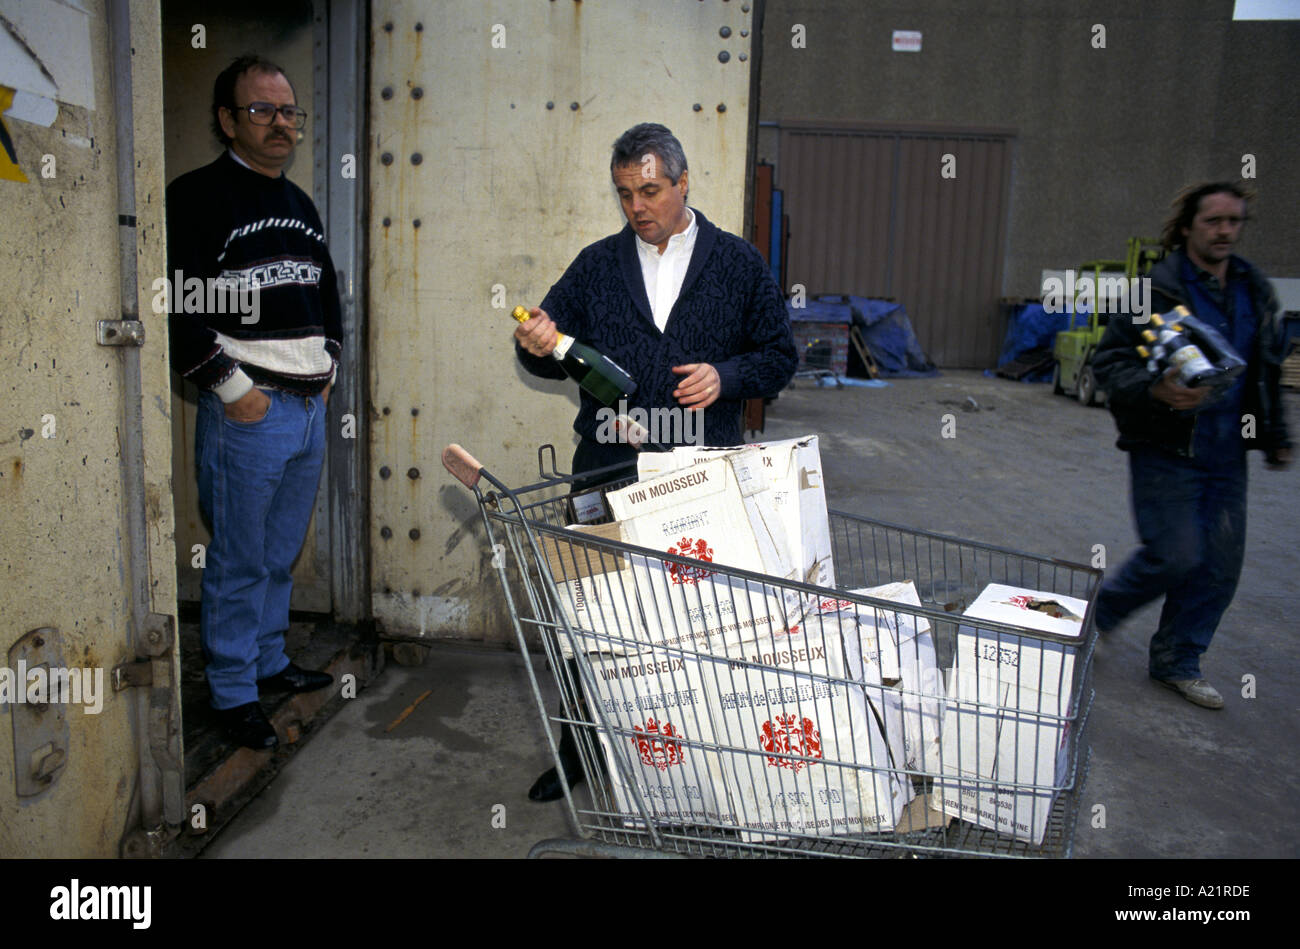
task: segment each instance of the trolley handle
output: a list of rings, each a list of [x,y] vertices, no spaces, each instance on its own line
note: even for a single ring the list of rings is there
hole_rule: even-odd
[[[453,443],[447,446],[442,453],[441,458],[443,464],[447,471],[468,488],[474,489],[478,483],[483,473],[483,466],[459,444]]]

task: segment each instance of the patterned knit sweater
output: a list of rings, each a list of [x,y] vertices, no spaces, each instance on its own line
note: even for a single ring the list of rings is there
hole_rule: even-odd
[[[630,226],[583,249],[540,304],[561,331],[598,349],[629,372],[639,387],[628,408],[654,409],[678,406],[671,394],[684,377],[672,373],[671,366],[708,362],[718,371],[721,382],[720,399],[704,411],[704,442],[712,447],[742,443],[741,412],[743,399],[775,395],[792,379],[798,359],[782,294],[756,248],[712,224],[695,208],[698,234],[682,288],[662,333],[654,323],[635,243],[636,237]],[[596,440],[600,424],[596,414],[602,405],[584,390],[574,428],[582,438]],[[516,344],[517,357],[532,375],[565,379],[564,371],[554,358],[532,356]]]
[[[315,395],[332,379],[341,349],[341,321],[336,274],[325,243],[322,223],[308,195],[283,175],[273,179],[242,166],[226,152],[210,164],[179,177],[167,187],[168,265],[173,284],[169,328],[173,368],[200,387],[214,391],[226,402],[235,401],[255,384]],[[241,294],[208,293],[213,278],[243,281],[247,289]]]

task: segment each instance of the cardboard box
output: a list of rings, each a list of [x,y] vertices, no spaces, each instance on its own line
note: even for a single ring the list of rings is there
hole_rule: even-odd
[[[774,506],[779,514],[788,545],[788,556],[800,581],[830,589],[835,586],[831,541],[818,438],[815,434],[799,438],[727,448],[683,447],[667,452],[643,452],[638,458],[638,478],[650,478],[697,464],[730,452],[753,449],[759,452]]]
[[[1076,648],[1027,636],[1003,636],[968,625],[958,627],[953,667],[984,678],[995,678],[1011,687],[1017,708],[1047,714],[1065,714],[1072,687]],[[963,615],[974,619],[987,620],[1078,639],[1082,633],[1082,623],[1087,607],[1087,601],[1054,593],[989,583]]]
[[[588,689],[588,702],[613,725],[628,731],[599,734],[617,807],[622,813],[638,814],[637,790],[652,816],[676,823],[734,823],[724,771],[715,751],[692,745],[691,741],[714,742],[709,703],[713,694],[704,683],[715,675],[710,662],[692,659],[669,650],[651,649],[641,654],[618,657],[593,656],[589,658],[595,690]],[[627,766],[627,776],[617,762],[616,753]],[[638,820],[629,820],[629,826],[642,823]]]
[[[561,610],[574,636],[579,652],[601,652],[619,654],[638,651],[649,638],[639,599],[632,559],[607,549],[590,547],[540,532],[538,536],[539,547],[555,581]],[[627,542],[618,522],[599,525],[571,525],[567,530],[604,541]],[[557,639],[564,659],[573,659],[574,652],[562,630],[557,630]]]
[[[863,682],[876,715],[880,718],[894,758],[900,768],[934,775],[940,771],[939,736],[945,691],[927,619],[906,612],[858,607],[847,612],[856,616],[858,627],[845,626],[845,647],[853,677]],[[850,591],[856,594],[918,607],[922,604],[912,581],[904,581]],[[881,684],[885,688],[869,688]]]
[[[910,782],[895,775],[887,743],[861,689],[846,682],[837,616],[830,622],[796,632],[726,647],[727,656],[694,659],[674,649],[652,648],[636,656],[589,656],[594,687],[588,687],[588,701],[618,726],[636,732],[636,738],[600,736],[605,755],[622,754],[630,780],[610,756],[610,782],[619,810],[635,815],[636,785],[652,817],[679,823],[718,822],[741,827],[742,841],[774,839],[759,830],[828,836],[890,830],[913,796]]]
[[[951,819],[937,808],[937,801],[931,793],[922,793],[910,802],[898,819],[895,829],[897,833],[904,834],[945,828]]]
[[[764,831],[828,836],[890,830],[911,797],[911,785],[902,786],[893,773],[888,747],[858,685],[844,683],[845,671],[837,630],[824,627],[826,634],[802,632],[742,647],[742,654],[753,664],[734,663],[706,687],[716,689],[714,728],[719,742],[736,749],[721,756],[726,782],[732,793],[732,807],[740,826]],[[775,838],[742,832],[743,840]]]
[[[699,567],[661,561],[657,572],[651,563],[640,586],[647,633],[653,643],[684,645],[712,654],[725,654],[726,646],[782,633],[797,621],[803,607],[797,594],[768,585],[719,575],[709,567],[713,563],[788,580],[793,576],[784,529],[772,503],[759,452],[745,448],[608,493],[607,502],[630,543],[699,560]]]
[[[986,800],[989,783],[994,777],[998,756],[998,737],[1008,689],[995,679],[984,679],[964,671],[952,673],[949,691],[950,702],[945,709],[941,732],[941,772],[944,778],[935,780],[934,792],[940,798],[939,807],[947,814],[997,828],[996,808],[991,800]],[[985,811],[986,823],[979,819],[980,811]]]
[[[905,750],[904,761],[906,769],[935,775],[941,771],[941,727],[946,695],[942,673],[938,666],[935,646],[930,631],[920,633],[900,645],[900,700]]]
[[[889,767],[897,769],[905,768],[903,725],[899,693],[884,684],[885,674],[882,670],[892,663],[896,666],[897,650],[892,626],[885,621],[880,611],[847,600],[825,599],[818,604],[818,609],[805,616],[803,628],[811,635],[822,634],[839,639],[843,647],[848,677],[860,685],[849,700],[865,702],[865,712],[881,730],[889,753]],[[905,775],[893,772],[894,791],[908,801],[913,795],[911,780]]]
[[[1056,794],[1049,786],[1035,791],[1022,785],[1061,785],[1068,775],[1069,723],[1054,717],[1067,715],[1074,680],[1075,648],[1025,635],[1000,634],[965,624],[958,628],[952,676],[954,700],[945,711],[941,741],[944,776],[969,779],[966,783],[950,781],[935,782],[945,813],[1040,845]],[[1081,639],[1086,601],[1049,592],[990,583],[963,616]],[[997,708],[978,708],[970,703],[996,704]],[[982,785],[971,784],[972,778],[986,782]]]

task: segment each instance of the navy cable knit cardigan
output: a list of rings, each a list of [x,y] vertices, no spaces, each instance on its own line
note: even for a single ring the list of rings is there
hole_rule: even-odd
[[[639,387],[628,408],[652,409],[677,406],[671,394],[683,377],[670,372],[672,366],[708,362],[718,371],[721,383],[720,399],[704,411],[704,442],[712,447],[742,443],[741,412],[743,399],[776,395],[791,380],[797,366],[797,354],[782,294],[756,248],[712,224],[694,208],[699,231],[682,288],[663,332],[656,327],[644,284],[634,233],[630,226],[583,249],[540,304],[561,331],[598,349],[630,373]],[[574,429],[584,439],[597,440],[599,402],[583,390]],[[532,356],[516,344],[517,357],[531,374],[548,378],[566,377],[555,358]]]

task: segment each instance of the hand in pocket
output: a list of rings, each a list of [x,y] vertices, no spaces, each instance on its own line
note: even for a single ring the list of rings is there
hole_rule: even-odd
[[[224,408],[227,418],[238,422],[251,423],[260,421],[265,418],[270,406],[270,398],[261,390],[255,387],[242,397],[234,402],[226,404]]]

